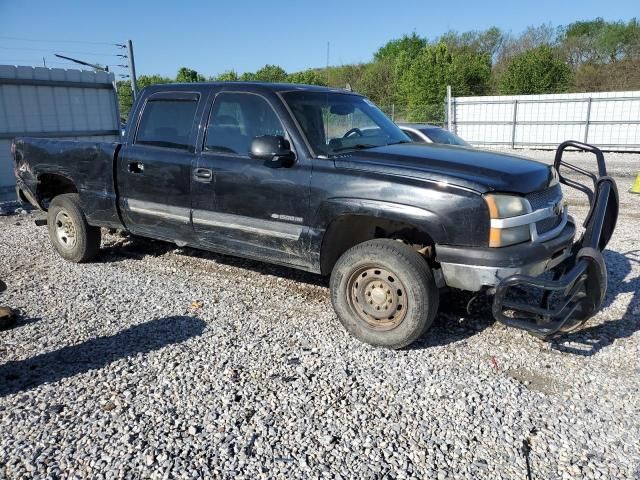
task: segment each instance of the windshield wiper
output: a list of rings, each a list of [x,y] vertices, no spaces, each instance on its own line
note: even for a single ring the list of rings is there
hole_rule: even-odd
[[[390,145],[394,145],[408,143],[412,143],[411,141],[407,140],[402,140],[394,142],[393,142],[386,144],[387,146]]]
[[[357,144],[350,146],[346,146],[335,148],[333,149],[333,153],[335,153],[341,151],[348,150],[352,149],[357,150],[372,148],[381,146],[382,145],[364,144]]]

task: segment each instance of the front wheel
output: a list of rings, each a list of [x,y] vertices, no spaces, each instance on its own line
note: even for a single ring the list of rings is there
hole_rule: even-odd
[[[399,241],[388,239],[376,239],[361,243],[351,248],[340,257],[333,269],[330,282],[332,303],[341,322],[350,333],[360,340],[375,346],[398,349],[410,344],[420,337],[431,325],[438,310],[439,294],[431,269],[423,257],[412,248]]]
[[[90,261],[97,255],[100,245],[101,236],[99,227],[89,226],[81,209],[78,194],[64,194],[54,197],[49,206],[47,218],[48,229],[50,240],[55,249],[64,259],[78,263]]]

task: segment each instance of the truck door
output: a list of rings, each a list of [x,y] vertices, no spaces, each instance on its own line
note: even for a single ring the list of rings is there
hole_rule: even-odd
[[[146,100],[139,115],[136,131],[130,134],[128,141],[119,154],[117,177],[118,181],[120,205],[125,225],[133,233],[166,240],[188,242],[192,237],[190,210],[190,182],[192,168],[195,161],[195,139],[199,114],[200,94],[196,92],[163,92],[150,95]]]
[[[211,245],[218,250],[241,253],[246,256],[282,263],[304,266],[309,262],[304,253],[303,240],[308,218],[309,187],[311,167],[308,159],[299,155],[293,166],[276,168],[249,156],[250,144],[255,137],[263,135],[279,135],[290,138],[274,108],[273,99],[251,92],[222,91],[215,96],[209,117],[202,150],[192,177],[192,211],[194,232],[200,242]]]

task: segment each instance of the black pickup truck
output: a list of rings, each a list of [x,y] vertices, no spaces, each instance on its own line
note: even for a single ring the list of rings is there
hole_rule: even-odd
[[[493,314],[497,320],[545,338],[579,327],[600,308],[606,291],[606,270],[601,253],[614,230],[619,208],[615,182],[607,176],[603,156],[599,149],[573,141],[559,146],[554,167],[523,158],[469,148],[412,144],[407,136],[364,96],[346,91],[311,86],[238,82],[164,85],[145,88],[135,103],[122,144],[17,138],[12,145],[19,198],[48,212],[47,223],[52,244],[63,258],[76,262],[90,261],[99,251],[102,227],[198,248],[280,264],[330,276],[331,299],[340,320],[355,337],[372,344],[396,349],[412,343],[429,328],[438,310],[440,290],[446,287],[494,295]],[[563,200],[561,183],[581,189],[588,197],[592,207],[580,236]],[[594,152],[599,165],[597,176],[561,160],[567,146]],[[576,182],[575,175],[586,175],[592,186]],[[562,176],[561,167],[572,169],[571,177]]]

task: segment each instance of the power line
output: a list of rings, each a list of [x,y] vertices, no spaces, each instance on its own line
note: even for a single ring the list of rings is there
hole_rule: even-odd
[[[65,40],[43,39],[35,39],[25,38],[6,36],[0,36],[0,39],[12,40],[34,42],[61,43],[91,44],[94,45],[102,45],[117,46],[116,42],[94,42],[90,41],[70,40]]]
[[[29,60],[21,59],[0,59],[0,64],[13,64],[17,66],[32,66],[43,67],[43,59],[41,58],[39,59],[33,59]],[[64,63],[61,61],[57,62],[48,60],[46,60],[46,67],[54,66],[65,67],[69,68],[71,65],[68,63]]]
[[[52,65],[63,65],[69,67],[68,63],[62,63],[68,61],[64,60],[58,60],[52,57],[54,55],[48,56],[40,56],[35,58],[17,57],[4,57],[0,52],[0,64],[7,63],[11,63],[16,65],[31,66],[43,66],[43,59],[45,60],[47,66]]]
[[[0,46],[0,49],[7,50],[25,51],[46,52],[52,52],[55,50],[61,50],[63,49],[39,48],[17,47],[10,47]],[[98,56],[102,56],[123,57],[123,54],[117,54],[101,53],[81,51],[71,51],[65,50],[64,49],[65,53],[87,55]]]

